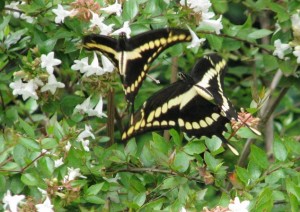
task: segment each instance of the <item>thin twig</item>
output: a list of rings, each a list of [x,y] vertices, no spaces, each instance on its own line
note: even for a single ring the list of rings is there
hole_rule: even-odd
[[[114,95],[114,90],[112,87],[108,92],[108,102],[107,107],[108,105],[107,111],[108,115],[107,122],[107,134],[110,139],[111,140],[107,143],[110,147],[114,142],[114,128],[115,112]]]

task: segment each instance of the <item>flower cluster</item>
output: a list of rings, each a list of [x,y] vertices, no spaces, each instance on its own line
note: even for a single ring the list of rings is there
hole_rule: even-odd
[[[256,134],[258,135],[262,134],[257,130],[260,122],[260,119],[256,117],[253,117],[251,113],[245,112],[243,108],[241,108],[241,112],[238,113],[238,118],[237,120],[233,120],[231,121],[232,125],[232,129],[236,131],[240,129],[241,127],[246,125],[248,127]]]
[[[18,6],[21,5],[25,4],[25,3],[23,0],[22,2],[18,1],[12,1],[10,4],[6,5],[7,10],[8,9],[7,13],[10,14],[12,14],[14,18],[19,18],[24,20],[29,23],[33,23],[34,22],[34,18],[30,16],[27,15],[20,10]]]
[[[294,36],[294,40],[289,43],[281,43],[283,42],[279,39],[275,40],[274,43],[275,51],[274,49],[273,55],[274,55],[281,59],[291,59],[287,57],[284,57],[286,53],[290,53],[293,47],[295,49],[292,51],[293,55],[297,58],[297,63],[300,64],[300,17],[298,12],[297,14],[293,14],[291,17],[292,27]]]
[[[240,201],[239,197],[235,197],[233,201],[232,199],[227,207],[218,206],[215,208],[209,209],[206,207],[203,208],[203,212],[246,212],[250,211],[248,209],[251,201],[245,200],[241,202]],[[184,212],[187,210],[185,209],[180,211]]]
[[[37,76],[36,78],[27,80],[24,78],[21,79],[17,77],[17,79],[9,85],[12,90],[13,88],[13,95],[21,95],[24,101],[28,99],[28,98],[32,98],[36,100],[38,99],[37,91],[39,87],[41,87],[40,91],[43,92],[49,91],[53,94],[56,92],[57,88],[63,88],[66,86],[62,83],[57,81],[55,75],[53,74],[54,68],[54,66],[58,65],[62,62],[58,59],[54,58],[54,52],[50,52],[48,55],[44,55],[44,53],[41,57],[41,62],[40,64],[42,69],[45,68],[49,76],[48,75],[48,80],[46,84],[39,78]]]
[[[210,0],[181,0],[180,3],[181,5],[189,7],[195,14],[199,14],[201,16],[199,24],[200,27],[204,27],[213,29],[216,33],[216,34],[220,34],[220,30],[224,28],[223,27],[221,20],[222,20],[222,15],[220,16],[219,17],[217,20],[213,19],[215,15],[214,12],[209,11],[212,4],[211,4]]]
[[[113,71],[114,70],[114,66],[106,56],[102,55],[101,56],[102,68],[99,64],[98,58],[96,54],[97,53],[94,53],[94,57],[92,63],[90,64],[88,64],[88,57],[86,57],[80,60],[75,60],[74,62],[75,64],[71,66],[71,69],[77,71],[79,71],[84,74],[84,76],[88,77],[92,75],[96,75],[99,76],[104,74],[108,72],[109,73]]]

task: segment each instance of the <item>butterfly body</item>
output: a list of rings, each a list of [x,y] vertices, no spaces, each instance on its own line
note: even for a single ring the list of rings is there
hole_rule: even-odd
[[[133,114],[133,117],[129,127],[124,132],[122,136],[122,140],[127,140],[136,135],[149,131],[168,129],[178,127],[189,136],[199,137],[203,135],[209,137],[215,135],[225,140],[222,134],[226,129],[225,124],[230,122],[231,118],[236,118],[237,116],[232,104],[223,93],[223,82],[226,65],[225,60],[214,54],[203,58],[194,66],[190,76],[182,73],[178,81],[159,91],[149,98],[137,112]]]
[[[191,36],[189,30],[165,28],[167,29],[160,29],[148,31],[132,37],[128,39],[122,32],[118,40],[107,36],[94,34],[85,36],[83,39],[83,44],[86,49],[91,50],[99,51],[106,55],[115,65],[118,68],[126,98],[131,103],[133,103],[139,89],[149,70],[151,64],[155,58],[157,58],[160,53],[167,48],[177,43],[191,41]]]

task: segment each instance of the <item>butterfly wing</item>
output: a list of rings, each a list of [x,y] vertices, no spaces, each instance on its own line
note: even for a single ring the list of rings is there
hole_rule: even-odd
[[[224,78],[227,68],[226,61],[222,58],[216,54],[211,54],[202,58],[198,61],[194,67],[191,72],[191,76],[195,82],[195,87],[199,94],[203,96],[203,97],[217,105],[228,119],[237,118],[237,114],[232,104],[229,100],[224,94]],[[204,66],[206,71],[202,71]]]
[[[187,86],[187,84],[181,81],[178,81],[157,92],[148,99],[138,111],[133,114],[132,122],[128,128],[124,132],[122,136],[122,140],[127,140],[137,135],[150,131],[169,129],[177,126],[177,122],[179,113],[179,106],[182,98],[181,94],[185,93],[191,86]]]
[[[124,87],[126,99],[133,102],[136,95],[139,89],[149,70],[150,65],[159,54],[166,49],[180,42],[184,42],[191,41],[191,36],[189,31],[182,29],[167,28],[165,29],[161,29],[153,30],[140,34],[129,39],[126,46],[126,54],[123,55],[126,56],[127,60],[122,62],[127,64],[124,65],[125,69],[123,77]]]
[[[118,60],[118,50],[117,45],[118,47],[118,42],[117,40],[107,36],[94,34],[92,34],[83,37],[83,45],[87,50],[94,51],[98,51],[102,53],[106,56],[113,62],[115,66],[118,66],[119,61]]]

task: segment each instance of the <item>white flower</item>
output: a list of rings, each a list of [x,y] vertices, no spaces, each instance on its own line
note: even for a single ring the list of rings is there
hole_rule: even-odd
[[[101,59],[104,73],[105,72],[112,72],[114,69],[114,65],[106,56],[102,54],[101,57]]]
[[[92,17],[90,27],[98,26],[100,28],[103,23],[104,19],[105,18],[101,16],[101,17],[97,14],[91,11],[92,15]]]
[[[46,68],[46,69],[49,74],[53,74],[53,70],[54,70],[53,66],[55,66],[61,64],[61,60],[54,58],[54,52],[50,52],[48,55],[42,54],[41,59],[41,66],[42,68]]]
[[[71,147],[71,143],[68,141],[67,145],[65,146],[65,150],[68,152],[69,151]]]
[[[19,18],[20,16],[20,12],[16,12],[19,11],[20,9],[19,10],[18,5],[21,3],[13,1],[12,2],[4,7],[9,8],[13,10],[17,10],[17,11],[13,11],[13,12],[8,10],[7,12],[8,14],[12,14],[15,18]]]
[[[24,20],[29,23],[33,23],[34,19],[35,18],[25,15],[27,14],[21,13],[22,12],[21,11],[18,7],[19,4],[20,6],[20,2],[18,2],[12,1],[10,4],[5,6],[7,8],[11,8],[9,9],[15,10],[13,12],[8,10],[7,12],[8,14],[12,14],[15,18],[20,18]],[[25,2],[21,2],[21,6],[23,4],[25,4]],[[18,11],[19,11],[20,11],[19,13]]]
[[[113,29],[114,24],[107,25],[103,23],[104,19],[104,17],[101,17],[97,14],[93,12],[92,13],[92,17],[90,27],[94,27],[96,26],[101,30],[100,33],[102,35],[107,35],[111,33]]]
[[[13,212],[17,212],[18,206],[18,204],[22,203],[22,200],[26,198],[25,197],[24,195],[16,195],[12,196],[10,190],[7,190],[6,194],[4,196],[2,202],[3,200],[4,206],[3,204],[4,209],[9,209],[9,211]]]
[[[104,112],[103,114],[103,102],[102,97],[101,95],[98,103],[94,109],[90,108],[87,110],[87,114],[90,116],[96,116],[100,118],[104,117],[108,117],[107,116]]]
[[[222,15],[220,15],[220,17],[216,20],[210,19],[214,17],[214,13],[213,12],[209,12],[207,13],[203,13],[202,16],[202,23],[201,21],[200,26],[204,26],[212,28],[217,33],[215,34],[220,34],[220,30],[224,28],[223,27],[221,20],[222,20]]]
[[[187,2],[187,6],[193,10],[194,12],[199,13],[204,13],[208,12],[208,11],[212,4],[211,3],[209,0],[181,0],[180,2],[181,6],[182,4],[184,7]]]
[[[117,16],[120,16],[122,11],[122,7],[121,4],[118,3],[118,0],[116,0],[116,2],[114,4],[104,8],[102,8],[100,9],[106,12],[106,13],[111,14],[116,13]]]
[[[87,125],[85,125],[85,130],[80,133],[77,138],[77,141],[81,141],[88,137],[93,137],[91,138],[95,139],[95,137],[93,133],[90,131],[92,130],[91,126]]]
[[[89,148],[88,145],[89,147],[89,142],[91,141],[88,140],[82,140],[81,142],[83,147],[85,151],[89,152]]]
[[[63,162],[63,158],[62,157],[59,159],[54,161],[54,167],[56,168],[64,164]]]
[[[191,45],[190,43],[187,47],[188,48],[193,48],[201,46],[205,40],[204,38],[199,39],[195,32],[188,27],[189,30],[192,37]]]
[[[231,212],[248,212],[248,207],[250,203],[251,202],[247,200],[240,202],[240,201],[238,197],[235,197],[234,201],[232,202],[234,203],[230,203],[228,207]]]
[[[74,10],[68,11],[63,8],[61,4],[56,5],[58,6],[57,9],[52,9],[52,11],[55,15],[56,13],[55,22],[56,23],[63,23],[65,18],[70,16],[74,15],[75,11]]]
[[[102,67],[99,66],[99,63],[98,58],[95,52],[94,53],[94,58],[91,64],[86,66],[84,69],[85,74],[83,75],[87,77],[88,77],[95,74],[96,75],[102,75],[106,72],[104,72]]]
[[[113,35],[118,35],[122,33],[125,33],[128,40],[129,37],[130,39],[131,30],[129,26],[129,21],[125,21],[127,22],[124,22],[123,27],[117,30],[110,34]]]
[[[289,44],[287,44],[281,43],[281,40],[280,39],[276,39],[274,43],[275,49],[273,53],[274,56],[278,56],[278,58],[283,59],[284,57],[284,51],[285,51],[289,49],[290,49],[290,48]]]
[[[101,95],[98,103],[95,107],[94,110],[92,104],[90,102],[90,97],[87,98],[83,103],[76,106],[74,110],[74,112],[78,111],[79,112],[87,113],[90,116],[96,116],[100,118],[103,117],[107,117],[107,115],[103,113],[103,102],[102,97]]]
[[[38,99],[38,97],[36,91],[38,87],[35,80],[31,79],[28,83],[23,83],[21,79],[17,80],[17,81],[10,83],[9,87],[13,89],[13,95],[22,95],[22,97],[24,101],[29,98],[31,97],[36,100]]]
[[[80,173],[80,169],[78,168],[74,169],[73,167],[69,168],[68,166],[68,173],[64,178],[64,182],[73,180],[78,177],[83,178],[87,178],[84,176]]]
[[[82,73],[85,73],[86,69],[86,68],[88,65],[88,57],[84,57],[86,58],[82,58],[81,60],[75,60],[74,63],[76,63],[72,65],[71,68],[73,70],[78,70]]]
[[[41,92],[44,92],[49,90],[52,94],[53,96],[54,94],[55,93],[57,88],[63,88],[65,87],[64,83],[58,82],[57,81],[54,75],[52,74],[50,74],[48,78],[48,81],[46,85],[41,88]]]
[[[90,97],[88,97],[84,102],[78,105],[77,104],[74,110],[74,112],[78,112],[76,111],[86,113],[90,108]]]
[[[294,56],[297,57],[297,63],[300,63],[300,46],[296,46],[294,51],[293,52]]]
[[[180,212],[186,212],[186,210],[183,206],[180,210]]]
[[[38,204],[35,206],[38,212],[51,212],[55,211],[53,209],[53,205],[52,205],[50,200],[48,196],[47,196],[45,200],[42,204]]]
[[[72,65],[71,68],[73,70],[78,70],[82,73],[85,73],[89,64],[88,63],[88,57],[84,57],[86,58],[82,58],[81,60],[75,60],[74,63],[76,63]]]
[[[38,187],[38,190],[41,192],[42,196],[46,196],[47,195],[47,191]]]
[[[295,32],[296,30],[299,34],[300,30],[300,19],[299,14],[295,14],[291,16],[292,27]]]

